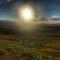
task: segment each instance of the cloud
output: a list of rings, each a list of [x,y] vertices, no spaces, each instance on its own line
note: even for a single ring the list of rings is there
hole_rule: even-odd
[[[35,17],[34,20],[37,21],[48,21],[48,18],[43,16],[37,16],[39,17]]]
[[[14,0],[6,0],[8,4],[9,3]]]

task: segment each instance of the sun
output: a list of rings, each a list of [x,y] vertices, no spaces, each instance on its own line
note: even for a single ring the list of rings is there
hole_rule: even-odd
[[[24,8],[26,9],[22,10],[22,16],[25,17],[23,18],[27,20],[32,18],[32,13],[28,8]]]
[[[33,11],[30,7],[26,6],[20,9],[19,10],[19,16],[21,16],[22,20],[26,22],[31,22],[34,16],[34,12]]]

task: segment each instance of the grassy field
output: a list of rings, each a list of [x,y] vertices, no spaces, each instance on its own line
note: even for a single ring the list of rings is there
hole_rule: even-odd
[[[43,27],[39,26],[38,29],[28,33],[23,33],[21,32],[20,36],[19,34],[17,35],[14,34],[14,35],[15,36],[4,33],[7,35],[1,34],[0,35],[0,60],[60,60],[60,27],[59,29],[60,25],[46,25],[42,26]]]
[[[7,38],[0,38],[0,58],[1,60],[7,60],[8,59],[8,60],[17,60],[18,59],[18,60],[60,60],[60,53],[59,52],[60,50],[58,51],[58,50],[56,50],[58,48],[55,46],[55,49],[54,46],[53,46],[54,44],[52,45],[52,43],[50,42],[51,43],[49,48],[49,43],[46,44],[46,42],[43,41],[41,41],[40,40],[39,41],[34,39],[36,39],[36,37],[34,38],[32,37],[32,35],[31,36],[28,36],[28,38],[26,40],[19,40],[19,39],[17,39],[15,40],[13,39],[13,40]],[[44,39],[41,37],[41,39]],[[47,45],[48,45],[48,48]],[[52,48],[51,45],[52,45]],[[30,39],[28,40],[28,39]],[[25,39],[25,38],[24,38]],[[44,45],[45,44],[45,45]],[[21,57],[22,56],[22,57]]]

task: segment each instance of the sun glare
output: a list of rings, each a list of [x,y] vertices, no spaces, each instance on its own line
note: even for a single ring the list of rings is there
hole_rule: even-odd
[[[32,18],[32,14],[30,10],[28,8],[24,8],[26,9],[22,10],[22,15],[26,20]]]
[[[20,9],[19,10],[19,18],[21,16],[23,21],[27,22],[31,22],[34,16],[33,10],[29,7],[25,6],[27,7],[24,7]]]

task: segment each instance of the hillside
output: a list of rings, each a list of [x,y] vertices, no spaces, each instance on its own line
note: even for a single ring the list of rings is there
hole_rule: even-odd
[[[23,32],[20,30],[18,29],[21,27],[18,27],[16,22],[8,21],[2,21],[1,19],[0,24],[0,59],[2,60],[6,60],[4,59],[8,60],[6,59],[11,60],[18,60],[16,59],[21,60],[30,60],[28,59],[33,60],[43,60],[41,59],[46,60],[52,60],[50,59],[55,60],[60,60],[60,24],[56,24],[58,25],[54,24],[50,25],[51,24],[41,24],[37,25],[40,26],[35,30],[28,33],[24,32]]]

